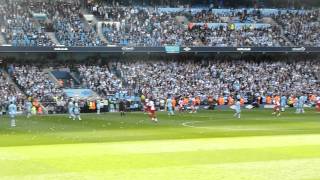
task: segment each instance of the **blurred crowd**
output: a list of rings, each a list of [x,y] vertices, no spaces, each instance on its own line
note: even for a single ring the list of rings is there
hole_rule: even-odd
[[[67,3],[53,2],[53,4],[48,4],[55,7],[56,9],[53,19],[55,32],[56,37],[60,44],[67,46],[84,46],[88,47],[95,46],[101,46],[102,43],[96,31],[96,28],[85,22],[82,16],[80,9],[80,5],[79,0],[75,1],[72,1],[72,3]]]
[[[0,5],[0,11],[1,33],[7,43],[16,46],[53,46],[57,45],[52,38],[47,32],[54,32],[54,37],[60,45],[71,46],[83,46],[87,47],[111,45],[148,46],[162,46],[167,45],[190,46],[207,46],[222,47],[229,46],[233,47],[240,46],[276,47],[293,45],[320,46],[319,27],[319,10],[300,12],[289,11],[286,13],[266,15],[262,15],[258,13],[248,13],[244,10],[230,14],[218,14],[213,12],[209,9],[205,9],[196,12],[186,11],[162,11],[158,8],[152,7],[133,7],[113,6],[101,3],[91,3],[85,8],[81,6],[81,0],[72,1],[68,0],[51,1],[47,0],[43,1],[27,0],[22,1],[12,0],[4,0],[5,2]],[[263,17],[272,18],[281,26],[278,26],[269,22],[269,26],[255,26],[260,23],[265,24]],[[96,16],[97,21],[88,21],[84,18],[84,14],[92,14]],[[240,27],[236,27],[236,23],[245,24]],[[97,22],[101,22],[102,26],[100,27]],[[100,35],[98,28],[100,28]]]
[[[6,107],[9,103],[11,101],[21,102],[24,98],[24,96],[10,80],[10,78],[1,68],[0,70],[0,95],[1,93],[0,100],[0,113],[1,113],[6,110]]]
[[[201,61],[186,61],[182,62],[172,61],[155,61],[117,62],[105,67],[91,66],[81,66],[79,69],[83,78],[83,83],[89,85],[90,88],[105,94],[114,92],[114,90],[128,93],[128,95],[152,95],[154,99],[164,98],[171,96],[177,97],[194,96],[201,96],[206,97],[210,96],[217,97],[221,96],[226,97],[237,94],[243,97],[285,95],[285,96],[307,94],[320,94],[320,61],[261,61],[257,62],[240,60],[227,61],[225,60],[217,61],[203,60]]]
[[[5,39],[7,44],[10,44],[14,46],[53,46],[55,45],[46,33],[45,28],[41,21],[35,20],[29,10],[29,5],[27,1],[16,1],[6,0],[5,2],[0,4],[0,16],[1,32]]]
[[[288,45],[284,38],[282,38],[280,28],[276,26],[262,27],[244,26],[240,28],[236,28],[232,25],[228,26],[226,24],[234,17],[220,17],[207,10],[193,14],[194,13],[180,12],[161,12],[154,9],[124,7],[115,9],[106,7],[106,8],[99,7],[97,11],[93,10],[93,14],[101,14],[108,23],[103,24],[102,30],[107,40],[107,44],[142,46],[161,46],[168,45],[191,46],[215,46],[222,47],[229,46],[233,47],[240,46],[254,46],[265,47],[276,46],[276,47]],[[249,14],[245,15],[240,13],[236,15],[240,22],[246,16],[248,18],[253,16]],[[210,23],[226,23],[216,26],[209,26]]]
[[[186,60],[182,61],[164,60],[152,60],[148,61],[138,60],[109,62],[108,64],[92,65],[86,65],[82,64],[78,65],[73,69],[74,73],[79,75],[80,87],[90,89],[97,93],[101,101],[105,101],[109,109],[114,109],[119,100],[123,100],[128,101],[130,107],[136,109],[141,106],[139,104],[143,99],[152,97],[155,101],[157,106],[164,102],[169,97],[173,97],[177,99],[197,97],[203,102],[213,99],[221,105],[225,104],[231,96],[234,98],[238,96],[243,98],[243,103],[252,104],[255,100],[260,99],[262,104],[272,104],[269,98],[283,96],[290,97],[309,96],[315,98],[320,96],[320,62],[316,60],[261,60],[257,61],[243,60],[221,60],[203,59],[201,60]],[[0,71],[0,91],[2,95],[0,101],[2,105],[14,100],[21,108],[26,100],[32,101],[35,111],[42,110],[44,106],[48,112],[65,112],[69,99],[63,91],[62,87],[49,75],[50,69],[46,69],[39,66],[31,65],[8,65],[8,74]],[[93,108],[92,105],[98,99],[81,99],[81,106],[87,108],[90,112]],[[17,90],[17,87],[21,89],[24,94]],[[16,83],[16,87],[12,82]]]
[[[319,47],[320,45],[320,12],[319,10],[315,10],[313,11],[301,14],[300,13],[296,13],[288,12],[285,14],[281,14],[274,17],[283,27],[284,29],[285,36],[296,45],[301,46],[305,45],[310,46],[315,46]]]
[[[91,89],[100,94],[104,96],[106,96],[109,94],[114,94],[122,88],[122,83],[120,79],[113,73],[112,73],[110,69],[107,65],[101,66],[90,66],[80,65],[78,69],[78,70],[80,74],[80,79],[82,82],[82,86]]]
[[[30,98],[37,103],[42,103],[43,106],[47,107],[51,107],[56,105],[58,99],[64,98],[64,93],[62,89],[58,85],[52,81],[47,73],[43,72],[43,70],[39,67],[28,65],[14,66],[14,65],[9,67],[9,71],[12,75],[13,79],[21,90],[23,90],[26,96]]]

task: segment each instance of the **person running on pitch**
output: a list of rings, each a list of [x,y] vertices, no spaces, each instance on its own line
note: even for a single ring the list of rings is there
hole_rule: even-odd
[[[9,106],[8,108],[9,114],[11,121],[10,123],[11,127],[16,127],[16,122],[15,118],[17,111],[17,106],[13,103],[15,102],[11,101]]]
[[[32,113],[31,114],[32,106],[32,102],[31,104],[30,99],[28,99],[25,103],[25,109],[27,117],[28,118],[30,118]]]
[[[173,107],[172,102],[172,100],[170,96],[167,100],[166,105],[168,113],[169,116],[174,115]]]
[[[155,104],[152,98],[150,98],[150,99],[147,106],[149,107],[149,116],[153,122],[158,122],[157,116],[156,115],[156,111]]]
[[[102,104],[100,100],[98,99],[96,102],[97,114],[100,115],[101,108]]]
[[[78,102],[74,102],[74,106],[73,113],[74,113],[73,120],[79,119],[77,120],[82,120],[80,114],[80,108]]]
[[[234,117],[238,118],[239,119],[240,119],[241,113],[241,107],[240,98],[237,98],[237,100],[235,104],[235,112]]]
[[[120,100],[119,105],[119,111],[121,116],[125,116],[126,107],[124,106],[126,106],[124,100]]]
[[[74,119],[74,115],[75,117],[74,112],[74,104],[72,100],[70,98],[69,104],[68,102],[68,107],[69,119],[72,119],[70,118]]]
[[[287,103],[287,97],[284,95],[283,94],[280,100],[281,101],[280,105],[281,103],[281,111],[284,112],[285,112],[285,110]]]
[[[275,101],[274,104],[274,112],[271,114],[278,116],[276,117],[280,116],[280,108],[281,106],[279,101]]]

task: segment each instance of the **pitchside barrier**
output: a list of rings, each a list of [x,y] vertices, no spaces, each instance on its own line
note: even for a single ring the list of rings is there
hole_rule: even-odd
[[[276,106],[274,105],[263,105],[263,108],[268,109],[272,109]],[[305,103],[304,108],[310,108],[313,106],[311,105],[306,104]],[[286,104],[286,108],[289,108],[288,104],[287,106]],[[293,108],[295,108],[294,106]]]
[[[68,47],[64,46],[54,47],[14,47],[10,45],[2,45],[0,48],[0,52],[5,53],[9,53],[13,52],[18,53],[38,52],[39,53],[44,52],[42,53],[55,52],[67,52],[74,53],[72,52],[81,53],[79,52],[88,53],[148,53],[204,53],[237,52],[242,53],[247,52],[264,53],[268,52],[299,53],[305,52],[306,53],[320,53],[320,47],[186,47],[171,45],[160,47],[145,47],[123,46],[124,47],[118,46],[111,46],[89,47]]]
[[[215,106],[215,108],[213,109],[218,110],[225,110],[232,109],[232,107],[227,105],[218,105],[220,106]],[[255,107],[253,108],[264,109],[273,109],[275,105],[259,105],[259,107]],[[248,104],[244,104],[246,105],[242,105],[241,108],[244,109],[253,109],[251,108],[247,108]],[[201,109],[209,109],[209,106],[201,106]],[[309,105],[305,104],[304,107],[307,108],[311,108],[312,106],[313,105]],[[290,106],[286,105],[286,108],[290,108]],[[295,108],[294,106],[293,108]]]
[[[70,98],[74,98],[85,99],[96,98],[97,100],[97,95],[90,89],[63,89],[64,93]]]

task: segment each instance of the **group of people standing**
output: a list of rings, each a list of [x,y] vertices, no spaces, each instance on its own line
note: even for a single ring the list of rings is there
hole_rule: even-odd
[[[79,119],[77,120],[82,120],[80,114],[80,110],[79,103],[77,101],[71,100],[70,100],[68,104],[68,107],[69,119],[73,119],[74,120]]]

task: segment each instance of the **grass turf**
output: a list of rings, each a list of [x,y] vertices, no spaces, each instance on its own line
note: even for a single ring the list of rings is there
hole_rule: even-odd
[[[17,118],[17,128],[9,128],[9,119],[5,117],[0,117],[0,179],[159,179],[247,179],[251,180],[290,179],[302,179],[311,180],[320,179],[320,114],[310,111],[302,115],[293,113],[293,109],[284,113],[278,118],[271,115],[271,110],[243,111],[241,120],[232,117],[233,111],[205,111],[195,114],[182,113],[170,118],[164,113],[159,113],[159,123],[150,122],[145,114],[139,113],[128,113],[125,118],[116,113],[109,113],[98,116],[93,114],[82,114],[83,121],[72,121],[64,115],[39,116],[28,119],[22,116]]]

